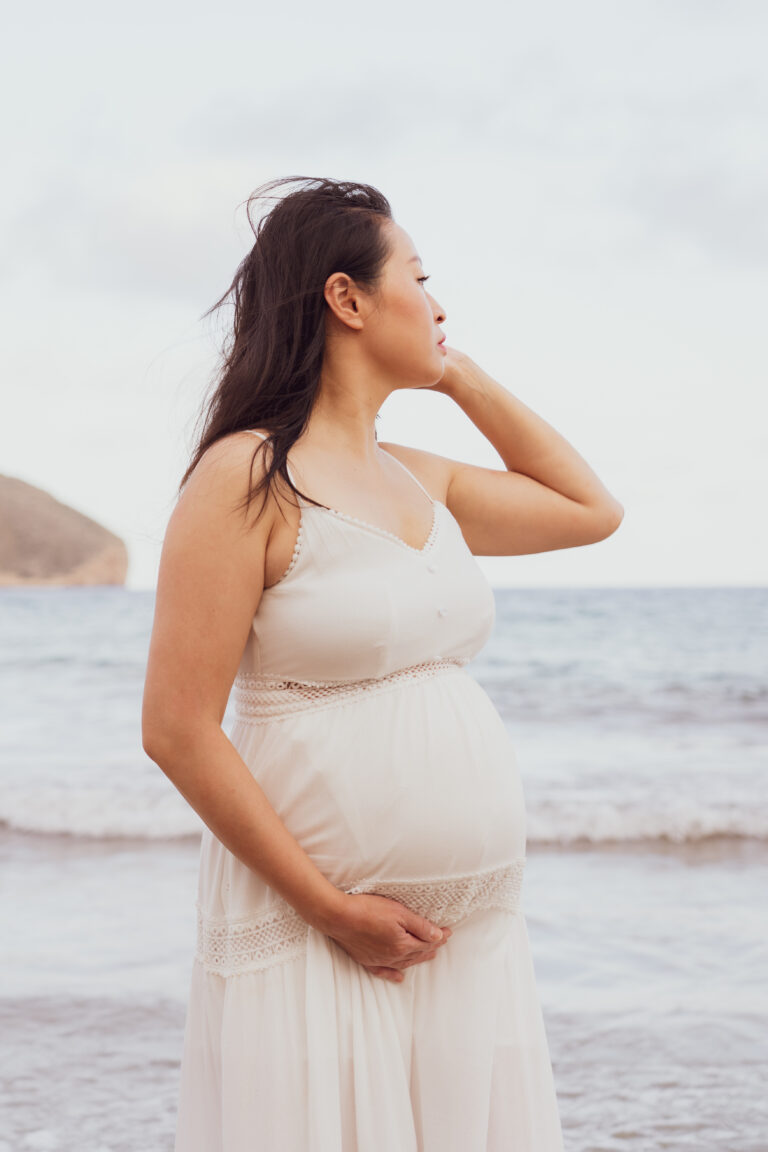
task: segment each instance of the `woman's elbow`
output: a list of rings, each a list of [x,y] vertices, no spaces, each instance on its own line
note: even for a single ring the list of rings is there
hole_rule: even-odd
[[[142,713],[141,729],[143,749],[147,756],[165,771],[165,767],[174,750],[179,744],[179,726],[167,708],[145,695]]]
[[[601,512],[597,520],[598,534],[593,542],[598,542],[607,538],[617,531],[624,517],[624,507],[616,500],[612,500]]]
[[[142,722],[142,742],[143,750],[149,758],[162,768],[167,756],[168,737],[162,726],[152,723]]]
[[[173,781],[179,767],[189,763],[201,749],[209,747],[211,740],[221,735],[221,725],[212,717],[207,715],[191,714],[189,710],[155,706],[150,702],[145,702],[142,715],[142,744],[145,752]]]
[[[625,512],[623,505],[619,502],[615,501],[613,512],[613,516],[611,525],[609,535],[616,531],[622,523]]]

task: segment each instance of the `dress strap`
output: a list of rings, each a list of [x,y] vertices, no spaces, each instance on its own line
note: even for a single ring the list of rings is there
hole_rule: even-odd
[[[247,432],[258,437],[264,442],[267,438],[257,431],[252,429],[243,429]],[[286,461],[286,466],[289,477],[294,485],[298,487],[296,480],[290,468],[290,464]]]
[[[419,487],[433,505],[434,501],[431,495],[424,486],[410,470],[392,453],[387,453],[391,458],[395,460]],[[258,437],[263,441],[267,439],[259,432],[252,429],[246,429],[247,432]],[[298,486],[292,472],[289,463],[287,467],[288,474],[294,485]],[[386,449],[381,450],[386,451]]]
[[[430,503],[435,503],[431,495],[412,472],[392,453],[388,453],[404,470],[421,489],[430,501]]]

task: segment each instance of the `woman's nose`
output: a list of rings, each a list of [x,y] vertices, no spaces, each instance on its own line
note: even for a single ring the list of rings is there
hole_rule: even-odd
[[[446,313],[438,302],[433,297],[433,307],[435,311],[435,319],[437,323],[443,323],[446,319]]]

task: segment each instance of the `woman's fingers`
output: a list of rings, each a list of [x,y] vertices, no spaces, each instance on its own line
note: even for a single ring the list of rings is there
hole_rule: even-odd
[[[402,970],[409,967],[434,958],[437,954],[438,948],[436,948],[427,953],[422,953],[400,963],[397,968],[393,967],[377,966],[369,967],[368,970],[374,975],[382,977],[396,983],[400,983],[404,978]]]
[[[429,920],[407,909],[407,915],[403,925],[409,933],[421,941],[433,944],[442,943],[443,935],[443,930]]]
[[[352,914],[332,937],[355,960],[374,974],[399,981],[402,977],[401,968],[420,961],[433,958],[438,948],[444,944],[451,935],[451,928],[442,928],[393,899],[375,894],[354,894],[349,897]]]
[[[401,983],[404,978],[403,973],[397,969],[380,966],[368,967],[368,971],[372,974],[396,983]]]
[[[430,929],[435,928],[435,932],[430,931],[429,937],[416,936],[411,942],[417,946],[411,949],[412,954],[423,953],[425,950],[430,951],[443,945],[448,939],[452,933],[450,928],[441,928],[434,926],[430,926]],[[409,935],[414,935],[409,928]]]
[[[403,962],[400,966],[402,969],[434,958],[437,954],[438,949],[435,949],[427,953],[422,953],[410,959]]]

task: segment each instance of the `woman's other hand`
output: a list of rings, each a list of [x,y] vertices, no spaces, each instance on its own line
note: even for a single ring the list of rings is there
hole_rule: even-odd
[[[474,361],[465,353],[444,343],[444,368],[443,375],[435,384],[422,386],[428,390],[443,393],[450,396],[456,387],[461,387],[471,375],[473,369],[477,373],[478,368]]]
[[[404,979],[402,970],[412,965],[434,958],[438,950],[451,936],[451,928],[441,928],[393,898],[376,894],[347,894],[338,922],[326,934],[336,941],[351,957],[374,975],[399,983]]]

